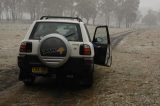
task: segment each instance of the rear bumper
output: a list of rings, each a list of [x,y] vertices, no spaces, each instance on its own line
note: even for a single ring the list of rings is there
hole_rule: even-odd
[[[36,75],[31,72],[33,66],[34,67],[44,67],[48,69],[48,74],[44,75],[46,76],[50,76],[52,74],[71,74],[69,73],[74,74],[83,74],[87,71],[89,71],[93,70],[94,64],[93,58],[69,58],[69,60],[62,66],[58,68],[54,68],[48,67],[41,62],[38,57],[39,56],[23,55],[19,55],[18,58],[18,65],[20,69],[21,73],[25,73],[21,76],[32,75]],[[22,79],[21,77],[20,75],[20,79]]]

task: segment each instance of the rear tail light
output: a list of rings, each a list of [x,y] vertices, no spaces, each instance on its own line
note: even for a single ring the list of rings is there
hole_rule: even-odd
[[[80,46],[80,55],[91,55],[91,49],[89,45],[85,44],[84,44]]]
[[[20,46],[20,50],[18,51],[28,53],[32,52],[32,43],[30,42],[22,42]]]

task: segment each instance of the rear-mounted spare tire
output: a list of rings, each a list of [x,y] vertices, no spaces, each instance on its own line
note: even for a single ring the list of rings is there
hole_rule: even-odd
[[[40,39],[40,44],[38,50],[38,54],[40,61],[46,65],[46,66],[54,68],[57,68],[65,64],[69,58],[70,56],[71,51],[69,42],[68,41],[66,38],[59,34],[48,34],[50,35],[46,35],[41,41]]]

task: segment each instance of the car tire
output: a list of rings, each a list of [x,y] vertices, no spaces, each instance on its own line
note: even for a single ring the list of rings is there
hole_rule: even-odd
[[[84,84],[85,87],[91,87],[93,84],[93,72],[89,72],[91,73],[88,73],[86,80],[86,82]]]
[[[34,77],[30,77],[32,78],[29,78],[25,80],[23,80],[23,82],[25,86],[29,86],[33,85],[34,82],[36,78]]]
[[[94,79],[93,78],[94,68],[94,64],[91,70],[90,69],[87,73],[83,73],[86,75],[84,75],[85,77],[83,79],[82,86],[87,87],[87,88],[92,87]]]

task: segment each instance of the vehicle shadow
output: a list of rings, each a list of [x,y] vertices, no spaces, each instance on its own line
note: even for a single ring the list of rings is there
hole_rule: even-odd
[[[73,79],[63,79],[65,78],[61,79],[47,78],[37,78],[34,84],[28,87],[31,88],[38,88],[50,90],[57,90],[55,89],[62,90],[74,91],[81,90],[90,89],[93,87],[86,87],[79,84],[77,80]]]
[[[92,86],[93,87],[85,87],[78,84],[77,85],[77,80],[73,79],[62,79],[44,78],[40,78],[36,79],[36,81],[34,85],[26,87],[27,86],[23,86],[24,93],[28,94],[29,98],[33,98],[31,102],[34,103],[38,101],[43,101],[46,103],[50,103],[54,105],[76,105],[78,104],[83,105],[89,106],[93,104],[96,104],[98,100],[97,99],[99,95],[104,95],[104,89],[106,93],[109,89],[107,82],[109,76],[109,72],[99,70],[101,71],[96,70],[96,71],[94,74],[94,82]],[[36,98],[38,98],[38,100],[33,100]],[[46,99],[47,97],[47,101]]]
[[[47,103],[49,103],[53,105],[72,105],[77,105],[79,103],[81,104],[85,102],[83,101],[87,101],[87,105],[88,104],[92,104],[93,101],[92,100],[94,93],[94,84],[93,86],[88,88],[86,87],[80,86],[79,83],[78,85],[74,79],[72,80],[57,80],[50,78],[38,78],[34,85],[26,87],[26,86],[23,87],[24,93],[28,95],[30,99],[31,97],[32,98],[32,101],[30,102],[34,103],[41,102],[49,104]],[[35,100],[36,97],[39,100]],[[88,102],[89,100],[89,103]]]

